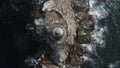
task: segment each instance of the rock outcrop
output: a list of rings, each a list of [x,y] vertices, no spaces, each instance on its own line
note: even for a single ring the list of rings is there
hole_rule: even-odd
[[[91,15],[88,14],[89,9],[89,5],[87,2],[87,0],[53,0],[43,1],[42,0],[38,3],[40,4],[34,3],[35,7],[35,12],[34,27],[35,29],[31,31],[33,31],[35,32],[33,33],[37,35],[37,39],[40,44],[42,43],[44,45],[41,45],[46,47],[45,50],[46,54],[43,55],[45,55],[44,58],[39,61],[37,65],[39,66],[39,65],[44,68],[55,68],[59,67],[61,68],[65,66],[68,68],[75,67],[80,67],[81,63],[82,65],[82,60],[81,56],[85,54],[86,52],[85,47],[82,47],[81,44],[83,44],[90,43],[93,39],[91,36],[92,32],[94,29],[95,20],[94,19]],[[53,30],[57,28],[60,28],[57,30]],[[45,42],[45,46],[44,44]],[[59,36],[60,35],[62,36]]]

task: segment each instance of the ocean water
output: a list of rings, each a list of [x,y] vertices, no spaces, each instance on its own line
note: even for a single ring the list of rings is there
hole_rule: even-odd
[[[82,66],[81,64],[81,68],[120,68],[120,0],[88,0],[90,8],[89,14],[94,16],[94,17],[96,21],[95,29],[92,35],[92,36],[95,40],[93,41],[89,44],[83,44],[83,46],[87,47],[88,54],[85,55],[81,58],[84,58],[84,62]],[[31,38],[26,37],[26,33],[25,27],[28,22],[30,22],[29,13],[27,14],[24,12],[29,12],[30,9],[28,3],[27,2],[23,3],[24,1],[22,0],[20,1],[23,1],[22,4],[23,5],[27,7],[27,9],[25,10],[22,9],[23,6],[20,6],[20,10],[17,9],[15,10],[10,7],[11,5],[15,8],[19,7],[17,0],[15,6],[14,4],[10,4],[10,0],[9,1],[1,0],[0,2],[0,43],[0,68],[22,68],[22,67],[18,65],[23,62],[24,56],[27,52],[24,51],[26,50],[30,50],[25,48],[30,46],[34,47],[36,47],[31,45],[35,45],[36,42],[31,42],[33,41],[29,40]],[[7,24],[6,26],[6,22],[9,22],[8,26]],[[12,23],[15,23],[13,26]],[[3,4],[3,2],[5,3],[7,4]],[[1,24],[1,23],[5,23],[3,24]],[[13,21],[8,21],[11,20]],[[25,0],[27,1],[29,0]],[[16,23],[17,21],[17,25]],[[5,7],[6,6],[8,7]],[[9,12],[6,12],[7,11]],[[19,11],[21,12],[18,12]]]
[[[87,47],[88,54],[84,56],[83,57],[85,61],[83,65],[82,64],[82,68],[120,68],[120,6],[119,8],[120,4],[120,0],[89,0],[90,11],[89,12],[90,15],[93,15],[96,20],[95,30],[94,31],[92,36],[95,40],[90,43],[91,44],[82,45]]]

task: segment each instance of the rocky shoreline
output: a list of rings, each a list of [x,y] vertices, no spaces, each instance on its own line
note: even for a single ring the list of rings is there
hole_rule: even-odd
[[[25,25],[24,28],[26,25],[27,30],[30,34],[30,37],[35,41],[37,45],[38,46],[34,47],[39,49],[30,57],[26,59],[25,58],[25,62],[28,67],[47,68],[55,68],[59,67],[62,68],[65,66],[68,68],[74,67],[79,68],[82,63],[83,63],[83,59],[80,57],[87,53],[85,47],[81,46],[81,44],[85,44],[89,43],[93,40],[94,40],[91,36],[92,33],[94,29],[95,22],[94,18],[90,15],[88,14],[89,8],[89,4],[88,6],[87,0],[44,0],[35,0],[31,1],[27,0],[26,1],[20,0],[22,1],[16,0],[17,1],[11,0],[7,1],[9,2],[1,2],[2,7],[0,7],[1,11],[0,12],[1,16],[0,17],[0,22],[1,20],[2,24],[11,25],[16,24],[17,26],[21,25]],[[23,52],[27,50],[30,49],[28,45],[24,48]],[[18,46],[18,51],[21,52],[21,51],[22,45]],[[24,23],[17,23],[15,22],[26,22]],[[57,27],[58,29],[54,29]],[[38,48],[40,47],[42,47],[43,48]],[[25,53],[22,53],[22,54],[23,55]],[[28,51],[27,51],[28,53],[30,52]],[[32,47],[31,50],[33,49]],[[24,65],[19,65],[22,66]]]

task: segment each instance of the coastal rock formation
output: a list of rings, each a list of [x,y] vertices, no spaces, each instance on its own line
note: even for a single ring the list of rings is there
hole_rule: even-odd
[[[80,68],[80,66],[83,62],[83,59],[80,57],[83,56],[85,53],[86,55],[86,48],[80,45],[90,43],[93,39],[91,36],[92,33],[94,29],[95,20],[94,19],[91,15],[88,14],[89,8],[88,0],[8,0],[10,1],[6,1],[0,2],[1,7],[0,8],[1,9],[0,14],[0,22],[2,22],[2,24],[8,25],[12,25],[13,27],[10,26],[11,30],[14,34],[15,37],[14,38],[16,42],[14,47],[18,48],[16,49],[19,54],[19,59],[23,55],[27,56],[26,55],[27,51],[29,54],[27,54],[28,57],[24,59],[24,62],[26,63],[20,62],[22,63],[17,65],[19,65],[18,68],[27,68],[27,67],[32,68],[30,67],[37,68],[61,68],[65,67],[69,68],[73,67]],[[29,44],[22,39],[25,39],[27,38],[23,36],[26,35],[26,34],[30,35],[27,37],[31,37],[34,42],[35,43]],[[23,35],[20,35],[19,30],[21,30],[21,34]],[[25,27],[26,25],[27,33],[26,32]],[[22,33],[23,29],[24,31],[25,34]],[[23,43],[27,43],[25,44],[23,46]],[[20,41],[23,40],[22,42]],[[13,25],[14,23],[14,27]],[[25,63],[25,67],[24,66]]]
[[[88,14],[89,9],[89,5],[87,1],[88,0],[50,0],[46,1],[42,0],[35,0],[34,5],[35,9],[34,10],[34,21],[33,26],[31,30],[36,39],[40,44],[40,45],[45,47],[44,52],[45,50],[44,57],[45,58],[42,58],[38,56],[38,59],[36,59],[36,62],[39,62],[34,66],[39,66],[37,68],[41,67],[44,68],[56,68],[58,67],[63,68],[65,65],[67,68],[76,67],[81,67],[79,66],[83,63],[82,60],[81,56],[85,54],[86,52],[85,47],[81,46],[81,44],[85,44],[90,43],[93,39],[91,36],[92,32],[94,29],[95,20],[94,19],[91,15]],[[34,67],[30,61],[28,62],[26,61],[26,63],[30,63],[31,64],[28,64],[29,67],[32,66]],[[27,59],[26,60],[30,60],[28,59]],[[38,60],[39,59],[41,60]]]

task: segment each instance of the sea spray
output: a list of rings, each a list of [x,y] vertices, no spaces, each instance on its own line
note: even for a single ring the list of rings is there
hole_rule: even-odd
[[[92,36],[94,38],[94,42],[93,40],[90,44],[82,44],[83,47],[84,45],[87,49],[87,51],[88,53],[82,57],[84,60],[86,66],[86,63],[88,67],[84,67],[86,68],[90,67],[88,68],[101,68],[103,64],[104,63],[99,55],[98,56],[97,49],[98,47],[103,48],[105,47],[105,41],[104,37],[105,39],[105,34],[103,33],[107,32],[107,26],[103,26],[99,25],[102,23],[98,21],[100,21],[100,20],[107,17],[109,12],[111,11],[108,9],[106,9],[106,4],[102,2],[100,2],[97,0],[89,0],[89,6],[90,8],[88,13],[94,17],[96,22],[95,26],[95,30],[93,31]]]

